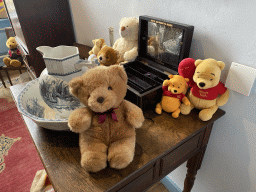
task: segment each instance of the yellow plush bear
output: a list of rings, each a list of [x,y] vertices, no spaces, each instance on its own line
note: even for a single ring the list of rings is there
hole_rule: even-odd
[[[191,105],[187,97],[185,96],[184,91],[186,91],[187,85],[186,87],[186,82],[190,81],[189,80],[188,78],[185,78],[179,75],[169,75],[170,80],[165,80],[163,83],[163,94],[161,102],[156,105],[156,110],[155,108],[156,113],[161,114],[163,110],[169,113],[172,113],[172,117],[177,118],[179,118],[181,101],[187,106]]]
[[[9,56],[4,58],[3,61],[6,66],[19,67],[20,67],[23,62],[23,61],[20,50],[17,47],[17,43],[14,37],[10,37],[8,40],[7,39],[6,46],[10,49],[8,53],[9,53]]]
[[[199,117],[202,121],[206,121],[210,120],[215,112],[217,111],[218,107],[224,105],[228,101],[229,95],[229,90],[225,87],[223,83],[220,82],[221,70],[223,70],[225,66],[224,62],[215,60],[210,58],[210,59],[201,60],[199,59],[195,61],[196,68],[193,77],[194,84],[191,84],[191,89],[189,93],[188,97],[192,105],[189,106],[181,104],[181,113],[185,115],[189,114],[192,109],[195,108],[200,109]]]
[[[99,39],[92,40],[92,41],[94,45],[94,46],[90,52],[89,50],[89,55],[95,54],[96,56],[98,53],[105,44],[105,40],[101,38]]]

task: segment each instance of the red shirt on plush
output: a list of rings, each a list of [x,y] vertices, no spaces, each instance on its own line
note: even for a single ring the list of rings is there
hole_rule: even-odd
[[[223,83],[219,82],[220,83],[216,86],[208,89],[200,89],[195,82],[195,85],[194,83],[191,89],[192,94],[197,97],[201,99],[209,100],[213,100],[216,99],[219,94],[221,95],[225,93],[227,89],[224,85]]]
[[[179,99],[181,102],[182,100],[185,96],[183,93],[178,94],[174,94],[169,91],[168,90],[168,86],[162,86],[163,94],[161,95],[166,96],[173,97]]]

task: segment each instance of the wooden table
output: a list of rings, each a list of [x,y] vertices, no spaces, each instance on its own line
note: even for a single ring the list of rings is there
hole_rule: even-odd
[[[116,170],[109,167],[97,173],[88,173],[80,166],[80,154],[78,142],[78,134],[68,131],[54,131],[45,129],[38,126],[30,119],[24,116],[22,116],[41,159],[55,190],[61,192],[65,192],[96,191],[94,192],[108,191],[133,192],[145,190],[160,180],[186,161],[188,169],[184,184],[184,192],[191,191],[194,183],[196,173],[200,168],[204,155],[214,122],[226,113],[219,108],[211,120],[204,122],[199,119],[197,110],[193,110],[188,116],[181,115],[176,119],[172,118],[171,114],[165,113],[158,115],[152,111],[146,111],[144,114],[146,119],[141,129],[137,129],[137,141],[135,158],[131,164],[126,168],[122,170]],[[24,86],[24,83],[10,87],[16,102],[18,95]]]

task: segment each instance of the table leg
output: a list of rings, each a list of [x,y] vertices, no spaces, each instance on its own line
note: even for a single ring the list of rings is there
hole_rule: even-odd
[[[192,157],[187,161],[187,168],[188,168],[185,181],[184,183],[184,187],[183,192],[190,192],[192,188],[193,187],[197,172],[200,169],[204,155],[206,149],[206,145],[204,148]]]
[[[9,74],[7,70],[5,70],[6,74],[11,85],[12,87],[13,85],[10,78]]]
[[[2,83],[6,89],[6,85],[2,76],[1,71],[0,72],[0,78],[2,82]]]

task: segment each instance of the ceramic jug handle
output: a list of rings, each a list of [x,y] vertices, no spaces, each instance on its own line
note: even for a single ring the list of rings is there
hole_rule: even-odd
[[[80,59],[79,61],[75,63],[75,69],[77,70],[81,70],[83,66],[84,68],[84,66],[88,68],[89,68],[89,69],[94,67],[98,65],[96,63],[91,61],[85,60]]]

